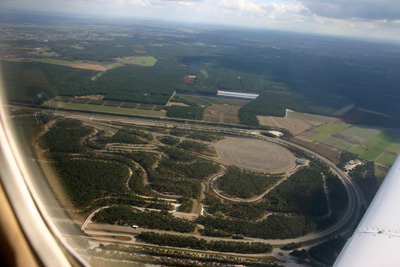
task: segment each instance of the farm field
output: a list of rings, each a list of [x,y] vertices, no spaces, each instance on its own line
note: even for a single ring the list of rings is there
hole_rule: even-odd
[[[214,104],[209,107],[205,109],[204,118],[205,121],[223,123],[234,123],[238,124],[239,120],[238,116],[239,110],[242,106],[238,105],[218,104]]]
[[[309,114],[303,113],[287,110],[286,117],[266,116],[257,116],[260,125],[267,126],[280,127],[289,130],[292,134],[296,135],[300,134],[317,126],[322,125],[326,123],[341,123],[341,119],[331,117]]]
[[[56,108],[60,108],[80,110],[91,111],[96,112],[104,112],[122,114],[139,115],[143,116],[166,117],[166,112],[164,111],[146,110],[134,108],[130,108],[118,107],[98,105],[88,104],[82,104],[76,103],[64,102],[49,100],[44,105],[44,106]]]
[[[329,123],[311,130],[316,134],[308,137],[308,139],[321,143],[340,150],[346,150],[356,154],[367,160],[373,161],[384,166],[390,167],[395,159],[396,155],[400,153],[400,135],[399,131],[395,130],[377,128],[361,126],[357,126],[346,124],[335,124]]]
[[[126,64],[130,64],[142,66],[154,66],[154,65],[157,61],[157,59],[152,56],[140,56],[138,57],[132,57],[116,58],[116,59],[119,63]]]

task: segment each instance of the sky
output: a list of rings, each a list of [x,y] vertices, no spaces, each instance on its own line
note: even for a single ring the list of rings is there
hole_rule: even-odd
[[[87,16],[121,17],[156,19],[197,23],[230,25],[235,26],[314,33],[365,38],[372,39],[400,40],[400,0],[0,0],[0,8],[30,9],[37,11],[69,13]]]

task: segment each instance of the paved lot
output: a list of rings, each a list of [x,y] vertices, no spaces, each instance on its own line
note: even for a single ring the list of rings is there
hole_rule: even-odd
[[[295,156],[290,151],[283,147],[267,141],[247,138],[227,138],[217,143],[215,147],[219,155],[220,160],[233,165],[250,170],[262,172],[285,172],[295,167]]]

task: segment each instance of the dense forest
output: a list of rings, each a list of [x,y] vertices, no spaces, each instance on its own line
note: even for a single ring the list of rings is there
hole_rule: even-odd
[[[116,161],[104,159],[88,158],[80,158],[64,155],[53,154],[54,165],[69,195],[75,204],[80,207],[88,205],[94,199],[113,194],[126,192],[125,182],[129,174],[127,166]]]
[[[87,150],[82,146],[81,141],[83,138],[93,132],[93,128],[89,127],[83,125],[82,121],[69,119],[64,119],[62,120],[58,120],[52,128],[41,137],[39,141],[42,148],[44,149],[48,149],[52,152],[59,152],[78,153]]]
[[[317,168],[312,166],[310,167],[301,169],[291,176],[268,194],[266,198],[268,210],[284,212],[291,212],[301,214],[306,214],[314,216],[321,216],[327,213],[328,205],[324,189],[321,171]]]
[[[204,109],[203,107],[193,106],[185,107],[187,106],[178,106],[174,105],[174,106],[169,107],[166,114],[168,117],[177,118],[189,119],[194,120],[202,120],[204,116]]]
[[[316,225],[312,220],[302,216],[292,215],[270,215],[264,220],[257,222],[241,219],[226,218],[219,216],[200,216],[197,221],[206,227],[213,230],[225,232],[233,236],[238,235],[267,239],[281,239],[299,237],[316,229]]]
[[[270,175],[260,174],[253,172],[242,170],[238,168],[233,166],[228,168],[227,172],[221,177],[217,180],[217,185],[219,189],[228,194],[232,196],[243,198],[248,198],[259,195],[265,191],[268,187],[276,182],[281,176],[275,175]]]

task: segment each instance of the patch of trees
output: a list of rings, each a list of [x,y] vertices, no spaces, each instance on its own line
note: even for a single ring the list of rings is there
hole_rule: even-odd
[[[113,252],[118,255],[121,251],[126,252],[121,255],[129,255],[136,258],[136,257],[143,260],[142,262],[147,264],[152,263],[157,263],[162,265],[175,266],[195,266],[199,267],[204,266],[220,267],[228,265],[235,265],[239,264],[243,266],[273,266],[277,267],[278,265],[273,262],[268,262],[268,260],[260,259],[246,258],[212,254],[205,253],[205,254],[172,249],[163,248],[141,247],[137,247],[118,244],[100,244],[100,248],[108,252]],[[155,258],[148,259],[149,256],[155,256]]]
[[[135,144],[144,144],[148,143],[144,141],[137,137],[137,136],[130,133],[124,130],[120,130],[112,136],[111,137],[107,137],[103,136],[98,138],[97,141],[99,143],[116,143]]]
[[[186,136],[186,137],[192,139],[209,142],[216,141],[217,141],[223,138],[222,137],[218,135],[207,132],[195,131],[194,131]]]
[[[224,175],[217,180],[217,185],[219,189],[228,194],[235,197],[244,198],[248,198],[259,195],[265,191],[268,187],[276,182],[281,177],[276,175],[271,175],[261,174],[253,172],[242,170],[236,167],[231,166]]]
[[[150,198],[144,198],[131,194],[128,193],[124,194],[117,194],[110,196],[94,200],[91,204],[83,209],[83,212],[91,211],[96,208],[107,206],[119,205],[134,206],[139,206],[139,207],[156,209],[165,210],[173,210],[173,206],[167,201],[156,198],[148,199]]]
[[[348,201],[348,196],[345,187],[341,181],[337,176],[332,173],[328,174],[327,175],[326,180],[326,184],[328,188],[329,194],[330,204],[331,202],[332,216],[338,218],[339,218],[340,214],[345,211]]]
[[[201,188],[199,180],[215,172],[219,169],[218,165],[208,160],[200,159],[190,163],[184,162],[178,162],[164,156],[155,172],[153,169],[148,170],[149,178],[152,188],[160,192],[177,194],[178,195],[196,198],[199,196]]]
[[[268,253],[272,251],[272,246],[269,244],[257,242],[244,242],[222,241],[211,241],[207,242],[206,240],[193,237],[176,236],[176,235],[161,234],[150,232],[142,232],[138,237],[143,241],[147,243],[155,244],[163,246],[168,246],[186,248],[196,249],[201,250],[209,250],[223,252],[245,253],[247,254],[264,253]]]
[[[180,204],[178,211],[183,212],[187,212],[187,213],[191,212],[193,206],[193,202],[191,198],[187,196],[184,196],[177,200]]]
[[[301,169],[292,175],[273,190],[265,197],[268,209],[273,211],[286,212],[292,212],[300,214],[306,214],[314,216],[321,216],[327,213],[328,205],[324,189],[321,171],[320,169],[313,166]]]
[[[163,143],[171,146],[175,146],[179,144],[181,139],[170,136],[160,136],[162,137],[157,137],[158,140]]]
[[[219,165],[208,160],[203,159],[199,159],[191,163],[177,162],[168,158],[164,157],[163,156],[162,160],[157,169],[158,174],[173,174],[184,177],[188,177],[197,179],[201,179],[206,177],[219,170]]]
[[[171,129],[170,128],[169,133],[172,135],[180,137],[186,136],[190,133],[189,131],[177,128],[173,128],[175,129]]]
[[[25,115],[21,116],[16,116],[12,119],[18,129],[20,130],[16,132],[25,136],[27,140],[31,140],[39,134],[42,130],[43,126],[37,123],[36,119],[34,115]],[[31,142],[28,143],[31,144]]]
[[[184,106],[178,106],[174,105],[174,106],[169,107],[166,114],[168,117],[177,118],[189,119],[194,120],[202,120],[204,116],[204,109],[203,107],[195,106],[188,106],[190,107]]]
[[[357,159],[359,157],[355,154],[347,151],[343,151],[340,153],[339,160],[339,161],[337,165],[339,168],[344,169],[344,166],[351,160]]]
[[[308,251],[306,249],[298,250],[296,249],[291,252],[288,254],[294,257],[298,258],[299,263],[303,263],[305,259],[307,259],[309,255]]]
[[[221,216],[199,216],[197,222],[212,230],[221,231],[229,233],[232,235],[240,235],[259,238],[270,239],[277,239],[292,238],[304,235],[316,229],[315,223],[307,217],[295,215],[270,215],[264,220],[257,222],[241,219],[225,218]]]
[[[135,136],[138,136],[151,141],[153,138],[152,134],[141,130],[134,127],[132,127],[124,126],[122,130]]]
[[[318,261],[330,266],[333,265],[337,257],[345,244],[345,240],[341,236],[337,236],[337,237],[330,239],[327,241],[311,248],[308,252],[310,257]]]
[[[349,171],[349,176],[354,180],[355,180],[360,187],[364,194],[368,202],[372,201],[372,200],[376,193],[379,187],[376,176],[375,175],[375,167],[374,162],[368,161],[367,162],[367,163],[363,165],[359,165]]]
[[[115,161],[109,161],[102,159],[97,159],[75,158],[60,154],[53,154],[54,165],[68,193],[72,200],[77,206],[82,207],[87,205],[97,198],[122,192],[126,192],[125,182],[129,174],[126,165]]]
[[[194,152],[201,153],[205,152],[208,148],[208,145],[200,142],[198,142],[187,140],[185,140],[181,142],[178,147],[189,150]]]
[[[129,187],[131,191],[136,193],[140,195],[150,195],[152,194],[150,190],[145,186],[145,180],[144,182],[145,176],[145,175],[142,169],[140,168],[135,168],[129,180]]]
[[[285,245],[284,245],[280,248],[283,250],[293,250],[298,248],[302,246],[302,243],[298,243],[292,242],[290,243],[289,243]]]
[[[147,211],[149,210],[142,211],[132,208],[128,206],[115,206],[100,210],[93,218],[93,221],[112,224],[116,224],[123,225],[127,224],[130,225],[135,224],[142,228],[156,229],[165,230],[169,231],[170,230],[183,233],[192,232],[196,229],[196,224],[192,222],[185,219],[176,218],[167,211]]]
[[[93,132],[93,128],[84,126],[83,125],[82,121],[70,119],[64,119],[56,122],[54,126],[40,138],[40,144],[43,149],[48,149],[52,152],[59,152],[78,153],[87,150],[82,146],[81,141],[83,137],[88,135]]]
[[[197,156],[189,151],[173,147],[162,147],[161,150],[163,152],[167,155],[170,159],[178,161],[193,161],[193,160],[198,158]]]
[[[156,163],[158,159],[156,155],[154,153],[143,151],[137,151],[139,152],[135,152],[125,153],[124,156],[139,163],[140,165],[144,167],[146,171],[150,171],[155,163]]]

